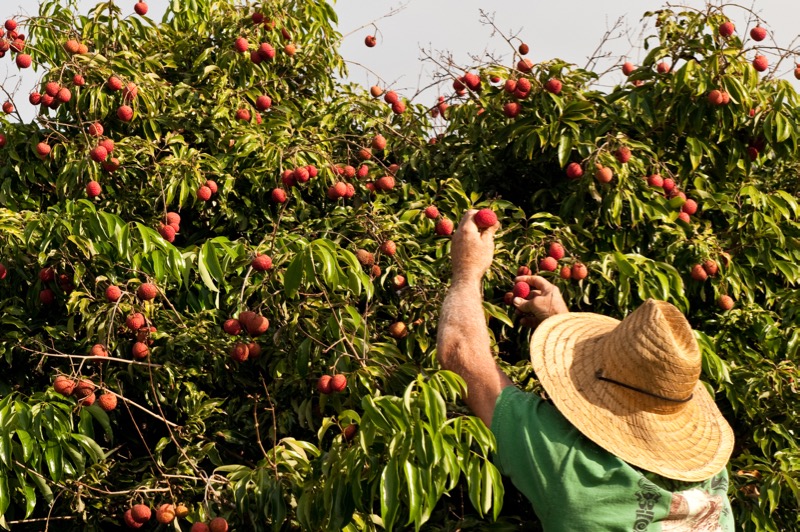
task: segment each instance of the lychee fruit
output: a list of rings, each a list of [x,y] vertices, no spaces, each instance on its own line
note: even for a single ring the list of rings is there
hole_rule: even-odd
[[[556,270],[558,265],[557,260],[552,257],[548,256],[539,261],[539,269],[543,271],[547,271],[551,272]]]
[[[134,6],[134,11],[140,16],[145,16],[148,11],[148,6],[145,2],[139,1],[141,2],[137,2]]]
[[[346,376],[342,374],[336,374],[331,378],[330,385],[332,393],[338,393],[342,391],[346,388],[347,382]]]
[[[121,80],[117,76],[112,75],[107,79],[106,85],[109,90],[116,91],[122,90],[123,84]]]
[[[766,29],[760,26],[753,27],[750,32],[750,35],[753,40],[760,42],[766,37],[767,33]]]
[[[135,342],[132,347],[132,353],[133,357],[137,359],[141,359],[146,358],[149,354],[149,348],[146,343],[142,342]]]
[[[271,200],[276,203],[285,203],[287,199],[286,191],[281,188],[274,188],[271,193]]]
[[[81,379],[77,384],[74,389],[74,395],[78,398],[84,398],[90,395],[95,391],[95,387],[94,383],[90,380],[86,379]]]
[[[373,85],[370,89],[370,93],[372,97],[376,98],[380,97],[383,93],[383,89],[377,85]]]
[[[690,221],[690,216],[688,213],[684,212],[680,212],[677,220],[681,220],[683,222],[688,224]]]
[[[117,116],[121,121],[126,123],[131,121],[133,117],[133,109],[127,105],[123,105],[118,108],[117,112]]]
[[[702,266],[705,271],[709,276],[713,277],[717,275],[718,271],[718,265],[713,259],[708,259],[703,262]]]
[[[136,99],[138,95],[138,87],[133,83],[131,82],[126,85],[126,87],[123,92],[123,98],[126,102],[130,102]]]
[[[330,375],[322,375],[319,380],[317,384],[317,390],[326,395],[331,393],[331,379],[332,379]]]
[[[625,164],[630,160],[631,156],[631,151],[629,147],[625,146],[621,146],[618,150],[616,150],[614,154],[616,158],[620,163]]]
[[[0,280],[5,279],[7,275],[7,270],[4,264],[0,263]]]
[[[105,346],[101,344],[94,344],[89,353],[90,356],[104,357],[108,357],[108,352]]]
[[[565,252],[563,247],[559,242],[554,242],[549,245],[548,252],[548,256],[549,256],[557,260],[561,260],[564,256]]]
[[[396,252],[396,244],[391,240],[385,240],[380,246],[380,251],[385,254],[389,256],[394,256]]]
[[[236,343],[232,348],[229,354],[232,359],[238,362],[243,362],[247,360],[249,355],[249,349],[247,344],[243,343]]]
[[[373,139],[371,145],[374,150],[378,151],[382,151],[386,148],[386,144],[387,144],[386,140],[382,135],[378,134]]]
[[[269,329],[269,320],[262,316],[254,313],[253,316],[242,323],[250,336],[255,338],[264,334]]]
[[[597,169],[595,174],[595,178],[598,182],[603,183],[609,183],[613,177],[613,173],[611,169],[607,167],[601,167]]]
[[[521,43],[518,48],[519,53],[522,55],[527,55],[529,52],[529,46],[525,43]]]
[[[4,26],[9,32],[14,31],[18,27],[17,22],[13,19],[9,19],[5,21]]]
[[[16,56],[15,61],[18,68],[22,69],[26,69],[30,67],[32,63],[32,59],[30,55],[21,53]]]
[[[29,103],[32,105],[39,105],[41,101],[41,94],[37,92],[32,92],[29,96]]]
[[[524,73],[530,73],[533,67],[533,62],[529,59],[525,58],[518,61],[517,65],[517,69]]]
[[[714,89],[709,92],[707,99],[710,104],[715,106],[719,106],[723,105],[724,100],[721,91],[717,89]]]
[[[196,195],[197,199],[204,201],[208,201],[211,199],[212,193],[211,189],[207,185],[203,185],[198,188]]]
[[[545,90],[556,95],[560,94],[562,87],[562,82],[559,80],[554,78],[547,81],[544,86]]]
[[[51,148],[48,144],[44,142],[39,142],[35,148],[38,156],[43,159],[47,157],[51,153]]]
[[[105,148],[108,154],[110,154],[114,151],[115,147],[114,141],[112,139],[106,138],[108,139],[103,139],[98,142],[98,146],[101,146]]]
[[[364,249],[358,249],[356,253],[356,257],[361,265],[367,267],[371,267],[374,263],[374,255],[370,252]]]
[[[651,174],[647,179],[648,185],[654,187],[662,187],[664,181],[660,175],[661,174]]]
[[[15,109],[13,104],[10,102],[6,102],[2,104],[2,109],[4,113],[9,114],[13,113]]]
[[[530,285],[525,282],[516,282],[512,290],[513,297],[526,298],[530,295]]]
[[[671,67],[670,63],[665,61],[662,61],[657,64],[657,72],[661,74],[665,74],[670,72]]]
[[[476,213],[473,218],[475,223],[479,229],[485,229],[494,226],[498,222],[498,218],[495,212],[491,209],[487,208],[483,208]]]
[[[396,102],[391,106],[392,110],[395,114],[403,114],[406,108],[405,104],[403,102],[399,101],[397,102]]]
[[[118,402],[117,395],[110,393],[104,393],[97,398],[97,402],[101,409],[107,412],[113,411],[117,406]]]
[[[91,181],[86,185],[85,190],[88,198],[92,199],[98,196],[102,193],[102,188],[100,184],[96,181]]]
[[[104,147],[100,146],[97,146],[90,151],[90,155],[91,159],[97,162],[102,162],[108,157],[108,153]]]
[[[567,280],[571,278],[571,267],[566,265],[561,268],[561,269],[559,274],[561,278]]]
[[[276,52],[273,46],[268,43],[261,43],[257,51],[262,60],[268,61],[274,59]]]
[[[272,259],[270,256],[263,254],[258,254],[251,260],[251,266],[253,270],[261,272],[266,271],[272,268]]]
[[[209,526],[204,523],[200,522],[195,522],[190,529],[190,532],[210,532]]]
[[[177,224],[173,226],[173,225],[160,224],[158,230],[158,231],[162,238],[168,242],[173,243],[175,239],[176,235],[176,231],[175,227],[179,227]]]
[[[228,532],[228,523],[224,518],[220,517],[216,517],[209,522],[209,528],[210,532]]]
[[[342,432],[342,435],[345,441],[350,441],[354,438],[357,433],[358,429],[358,424],[353,423],[344,428]]]
[[[50,288],[46,288],[41,290],[39,294],[39,301],[44,305],[50,305],[54,303],[55,299],[55,293]]]
[[[588,273],[588,269],[584,264],[580,263],[575,263],[572,267],[571,273],[571,277],[576,280],[581,280],[587,277]]]
[[[389,90],[384,96],[384,101],[389,104],[394,104],[399,102],[399,97],[395,91]]]
[[[752,63],[755,70],[759,72],[763,72],[767,70],[769,65],[768,59],[762,55],[756,55]]]
[[[691,199],[687,199],[681,208],[682,212],[684,212],[690,215],[694,215],[697,211],[698,207],[697,203]]]
[[[378,190],[384,191],[388,191],[393,189],[395,185],[395,181],[394,177],[388,175],[380,178],[375,181],[375,185]]]
[[[402,339],[408,336],[408,329],[404,322],[399,321],[393,323],[389,326],[388,331],[391,336],[396,339]]]
[[[248,50],[249,44],[248,40],[244,37],[240,37],[235,40],[234,47],[237,52],[242,53],[246,52]]]
[[[158,292],[157,288],[154,284],[150,283],[142,283],[137,290],[137,295],[140,300],[144,301],[148,301],[153,300],[157,296]]]
[[[132,511],[133,510],[129,509],[124,512],[123,516],[123,520],[128,528],[137,529],[141,528],[145,523],[140,523],[134,520],[132,516]]]
[[[235,115],[237,120],[243,121],[246,122],[250,122],[251,118],[251,114],[249,110],[247,109],[241,108],[236,111]]]
[[[377,38],[373,35],[369,35],[365,38],[364,42],[367,47],[375,47],[377,43]]]
[[[253,360],[259,358],[261,354],[262,350],[261,346],[253,341],[248,344],[248,358]]]
[[[517,272],[517,276],[527,276],[532,274],[532,273],[531,269],[527,266],[523,265],[519,266]]]
[[[735,27],[733,23],[729,21],[727,21],[719,25],[718,31],[720,36],[725,38],[730,37],[734,33]]]
[[[452,234],[454,225],[452,221],[446,218],[441,218],[443,219],[438,220],[435,226],[435,231],[437,235],[442,236],[448,236]]]
[[[438,218],[439,214],[438,208],[435,206],[431,205],[431,206],[426,207],[424,211],[425,216],[430,219],[434,219]]]
[[[510,118],[514,118],[519,115],[521,109],[521,105],[516,102],[507,102],[503,107],[503,112],[506,117]]]
[[[133,313],[126,318],[126,326],[132,331],[137,331],[145,325],[145,320],[144,316],[140,313]]]
[[[135,504],[131,509],[133,519],[138,523],[145,523],[151,519],[152,513],[150,507],[146,505],[142,504]]]
[[[583,176],[583,169],[581,165],[575,162],[572,162],[567,165],[566,170],[566,175],[568,179],[577,179]]]
[[[662,182],[662,187],[665,192],[668,193],[675,189],[676,185],[673,179],[669,178],[664,178]]]
[[[174,521],[176,516],[175,507],[171,504],[164,503],[159,506],[156,511],[156,519],[158,523],[164,524],[168,524]]]
[[[70,101],[72,96],[71,91],[67,88],[61,88],[57,94],[55,98],[58,102],[62,103],[66,103]]]
[[[405,287],[407,283],[406,278],[402,275],[396,275],[391,279],[392,286],[395,290],[399,290]]]
[[[223,330],[228,334],[235,336],[240,334],[242,330],[241,324],[239,320],[235,319],[229,319],[224,322],[223,326]]]
[[[260,111],[265,111],[271,108],[272,102],[271,98],[266,95],[260,95],[256,100],[256,108]]]
[[[728,295],[723,295],[718,298],[717,304],[721,310],[726,311],[731,310],[734,306],[734,300]]]
[[[39,279],[43,282],[52,282],[55,278],[55,270],[51,267],[47,267],[41,269],[38,275]]]
[[[104,129],[103,125],[99,122],[94,122],[88,126],[87,130],[89,135],[96,137],[100,137],[104,134]]]
[[[62,394],[60,395],[68,396],[72,395],[77,383],[72,379],[64,375],[58,375],[55,379],[53,383],[53,387],[56,392]]]
[[[630,62],[625,62],[622,67],[623,75],[628,76],[635,70],[635,66]]]
[[[699,282],[703,282],[707,280],[708,275],[704,268],[699,264],[697,264],[692,267],[690,275],[691,275],[692,279]]]
[[[105,296],[108,302],[115,302],[119,300],[121,296],[121,289],[114,285],[110,285],[105,292]]]

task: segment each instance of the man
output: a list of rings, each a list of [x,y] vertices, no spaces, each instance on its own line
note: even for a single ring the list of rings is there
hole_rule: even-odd
[[[591,313],[569,313],[558,288],[539,276],[522,276],[515,279],[532,285],[532,299],[515,298],[514,306],[540,321],[530,341],[531,363],[551,403],[517,388],[494,362],[482,306],[481,279],[491,265],[497,225],[480,232],[472,219],[476,211],[466,212],[452,241],[453,278],[440,315],[437,351],[442,366],[459,374],[467,383],[466,405],[491,429],[497,439],[497,465],[530,500],[546,531],[733,531],[734,522],[727,495],[728,475],[725,467],[733,447],[733,433],[699,379],[702,355],[685,316],[669,303],[649,300],[622,321]]]

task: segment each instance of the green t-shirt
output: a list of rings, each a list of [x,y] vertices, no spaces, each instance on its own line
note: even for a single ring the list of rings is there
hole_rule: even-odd
[[[693,483],[671,480],[633,467],[585,437],[561,415],[555,407],[537,396],[510,386],[505,388],[497,399],[491,429],[496,438],[498,451],[494,461],[500,469],[529,500],[547,532],[610,531],[682,532],[695,531],[729,532],[734,530],[733,516],[727,495],[728,474],[726,469],[702,482]]]

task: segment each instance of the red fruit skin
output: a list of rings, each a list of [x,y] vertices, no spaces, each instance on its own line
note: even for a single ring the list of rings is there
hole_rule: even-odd
[[[15,60],[16,65],[21,69],[26,69],[30,67],[32,63],[32,59],[30,55],[26,54],[18,54]]]
[[[102,193],[102,187],[97,181],[91,181],[86,185],[85,190],[88,198],[92,199],[98,196]]]
[[[521,59],[517,64],[517,69],[522,72],[527,73],[531,72],[533,65],[532,61],[526,58],[525,59]]]
[[[714,260],[708,259],[703,262],[702,266],[704,270],[709,276],[713,277],[717,275],[718,271],[718,265]]]
[[[97,146],[90,151],[90,158],[96,162],[102,162],[108,157],[108,153],[106,149],[101,146]]]
[[[332,393],[338,393],[342,391],[346,388],[347,382],[345,375],[341,374],[335,374],[331,379],[330,385]]]
[[[272,101],[270,97],[266,95],[260,95],[256,100],[256,108],[260,111],[265,111],[271,108],[272,104]]]
[[[647,181],[649,186],[655,187],[659,187],[659,188],[663,187],[664,180],[662,178],[659,174],[653,174],[648,177]]]
[[[104,129],[103,125],[99,122],[94,122],[88,126],[87,131],[90,136],[96,137],[100,137],[104,134]]]
[[[169,243],[173,243],[175,239],[177,230],[171,225],[161,224],[158,229],[159,234]]]
[[[365,39],[364,41],[366,46],[372,48],[370,47],[375,47],[377,43],[377,41],[376,37],[372,35],[368,35]]]
[[[514,297],[515,297],[513,292],[508,292],[504,294],[504,303],[507,305],[512,305]]]
[[[2,110],[7,114],[9,114],[13,113],[15,109],[12,103],[8,102],[4,102],[2,106]]]
[[[111,302],[115,302],[119,300],[121,296],[122,292],[120,288],[114,285],[111,285],[106,289],[105,294],[107,301]]]
[[[726,295],[722,295],[717,301],[718,307],[724,311],[731,310],[734,306],[734,301],[730,296]]]
[[[256,271],[262,272],[268,270],[272,268],[272,261],[271,257],[267,255],[259,254],[254,257],[251,262],[251,267]]]
[[[635,70],[635,66],[630,62],[625,62],[622,67],[623,75],[628,76]]]
[[[453,222],[447,218],[443,218],[438,220],[435,227],[435,231],[437,235],[442,236],[448,236],[452,234],[453,230]]]
[[[588,274],[588,269],[583,263],[577,263],[572,266],[571,275],[572,279],[579,280],[585,279]]]
[[[243,323],[248,333],[252,337],[256,337],[260,336],[266,332],[269,327],[269,320],[258,314],[254,314],[250,319]]]
[[[769,65],[768,59],[762,55],[757,55],[754,59],[752,64],[755,69],[759,72],[763,72],[767,70]]]
[[[386,144],[387,144],[386,140],[382,135],[378,134],[373,139],[371,145],[374,150],[378,151],[382,151],[386,148]]]
[[[562,84],[560,80],[554,79],[550,79],[545,85],[545,90],[556,95],[559,95],[562,89]]]
[[[670,72],[671,66],[668,62],[664,61],[662,61],[657,64],[657,72],[663,74],[669,73]]]
[[[199,200],[204,201],[208,201],[211,199],[212,193],[211,189],[207,186],[203,185],[197,191],[196,195]]]
[[[110,90],[114,91],[118,91],[123,88],[123,84],[121,80],[117,77],[112,75],[108,79],[106,85]]]
[[[5,21],[4,26],[9,32],[16,30],[17,26],[17,22],[13,19],[9,19]]]
[[[688,224],[690,221],[690,215],[685,212],[681,212],[678,217],[678,219]]]
[[[73,380],[69,378],[64,375],[60,375],[55,378],[53,385],[54,390],[62,395],[68,396],[72,395],[77,383]]]
[[[264,60],[270,60],[274,59],[276,53],[274,48],[268,43],[261,43],[257,51],[259,56]]]
[[[105,393],[100,395],[97,402],[101,409],[107,412],[113,411],[116,407],[118,402],[116,395],[109,393]]]
[[[529,46],[525,43],[521,43],[518,48],[519,53],[522,55],[527,55],[529,52]]]
[[[567,280],[571,278],[571,267],[566,265],[561,268],[561,269],[559,274],[561,278]]]
[[[525,282],[516,282],[512,290],[513,297],[526,298],[530,295],[530,285]]]
[[[394,104],[399,102],[399,97],[395,91],[389,90],[384,96],[384,101],[389,104]]]
[[[572,180],[574,179],[578,179],[583,176],[583,169],[579,163],[572,162],[567,165],[566,170],[566,174],[567,178]]]
[[[246,122],[250,122],[251,118],[251,114],[249,110],[245,109],[238,109],[235,115],[237,120],[243,121]]]
[[[242,330],[241,323],[236,319],[229,319],[224,322],[223,327],[223,331],[230,335],[235,336],[240,334]]]
[[[548,256],[553,258],[556,260],[561,260],[564,256],[565,252],[563,247],[560,243],[554,242],[549,245],[548,252]]]
[[[249,46],[249,42],[244,37],[240,37],[235,40],[234,44],[234,48],[237,52],[242,53],[246,52]]]
[[[134,7],[134,11],[140,16],[145,16],[148,11],[148,5],[144,2],[137,2]]]
[[[729,37],[734,33],[735,27],[733,23],[728,20],[720,25],[718,29],[720,36],[725,37],[725,38]]]
[[[324,375],[320,377],[317,386],[319,392],[327,395],[332,393],[331,386],[331,381],[332,379],[330,375]]]
[[[142,359],[146,358],[149,354],[149,349],[147,345],[143,342],[137,342],[133,344],[132,351],[132,355],[137,359]]]
[[[387,240],[382,243],[379,248],[381,252],[389,256],[394,256],[396,252],[396,244],[391,240]]]
[[[157,288],[154,284],[150,283],[142,283],[137,290],[137,297],[144,301],[148,301],[153,300],[157,296],[158,292]]]
[[[600,167],[595,174],[595,178],[598,182],[603,183],[609,183],[613,178],[613,173],[611,169],[607,167]]]
[[[230,352],[230,357],[234,360],[238,362],[244,362],[248,359],[249,355],[249,351],[248,344],[242,343],[236,343],[232,348]]]
[[[430,219],[435,219],[439,217],[439,213],[438,208],[432,205],[427,207],[424,211],[425,216]]]
[[[662,187],[664,191],[668,193],[675,189],[675,181],[670,178],[665,178],[662,182]]]
[[[483,208],[475,214],[473,219],[475,223],[479,229],[485,229],[493,226],[497,223],[498,219],[496,213],[492,210],[487,208]]]
[[[520,266],[517,271],[517,276],[524,276],[531,275],[532,273],[531,269],[528,267],[524,265]]]
[[[133,83],[128,83],[126,87],[123,92],[123,98],[126,102],[130,102],[134,100],[138,95],[138,87]]]
[[[375,185],[378,190],[384,191],[388,191],[393,189],[395,185],[395,179],[391,176],[384,176],[375,181]]]
[[[47,288],[40,291],[39,296],[39,301],[44,305],[50,305],[54,303],[55,299],[55,293],[51,289]]]
[[[271,198],[273,202],[282,204],[286,202],[287,196],[285,190],[280,188],[274,188],[271,193]]]
[[[150,520],[152,514],[151,510],[148,505],[140,504],[136,504],[131,509],[133,520],[139,523],[145,523]]]
[[[691,199],[687,199],[685,203],[683,204],[682,208],[682,212],[683,212],[689,215],[693,215],[697,212],[698,206],[695,201]]]
[[[760,42],[766,38],[767,33],[766,29],[760,26],[753,27],[750,32],[750,35],[753,40]]]
[[[539,263],[539,270],[545,271],[552,272],[556,270],[558,265],[557,260],[552,257],[544,257]]]
[[[82,75],[78,74],[77,74],[73,76],[73,84],[77,86],[84,86],[85,84],[85,79]]]
[[[707,280],[708,275],[702,265],[698,264],[692,267],[690,275],[691,275],[692,279],[699,282],[703,282]]]
[[[392,104],[392,111],[396,114],[398,115],[403,114],[406,108],[404,103],[399,101]]]
[[[383,89],[376,85],[374,85],[370,87],[370,93],[373,98],[377,98],[381,96],[383,93]]]
[[[631,157],[631,149],[626,146],[622,146],[615,152],[615,156],[618,161],[623,164],[627,163]]]
[[[0,280],[5,279],[7,275],[7,270],[5,266],[1,262],[0,265]]]
[[[133,109],[127,105],[123,105],[118,108],[117,112],[117,116],[121,121],[126,123],[131,121],[133,117]]]
[[[131,508],[125,511],[123,516],[123,520],[125,524],[128,528],[137,529],[142,527],[145,523],[140,523],[134,520]]]
[[[228,524],[226,520],[221,517],[217,517],[212,519],[209,524],[209,528],[210,532],[228,532]]]
[[[145,321],[144,316],[140,313],[135,313],[130,315],[126,319],[126,326],[132,331],[137,331],[145,325]]]
[[[503,112],[506,117],[510,118],[514,118],[519,115],[521,109],[521,105],[516,102],[509,102],[503,105]]]
[[[216,182],[212,180],[208,180],[205,182],[205,186],[206,186],[211,190],[212,194],[216,194],[218,191],[218,186]]]

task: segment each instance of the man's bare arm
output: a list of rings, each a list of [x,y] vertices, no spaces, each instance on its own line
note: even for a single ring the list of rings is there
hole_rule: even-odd
[[[468,211],[463,217],[453,238],[451,253],[453,264],[453,278],[440,314],[437,344],[438,358],[443,368],[456,372],[465,380],[468,388],[465,402],[475,414],[490,428],[496,400],[503,388],[513,384],[497,365],[491,353],[490,340],[482,306],[481,279],[491,265],[494,248],[494,235],[500,224],[480,232],[472,219],[476,211]]]

